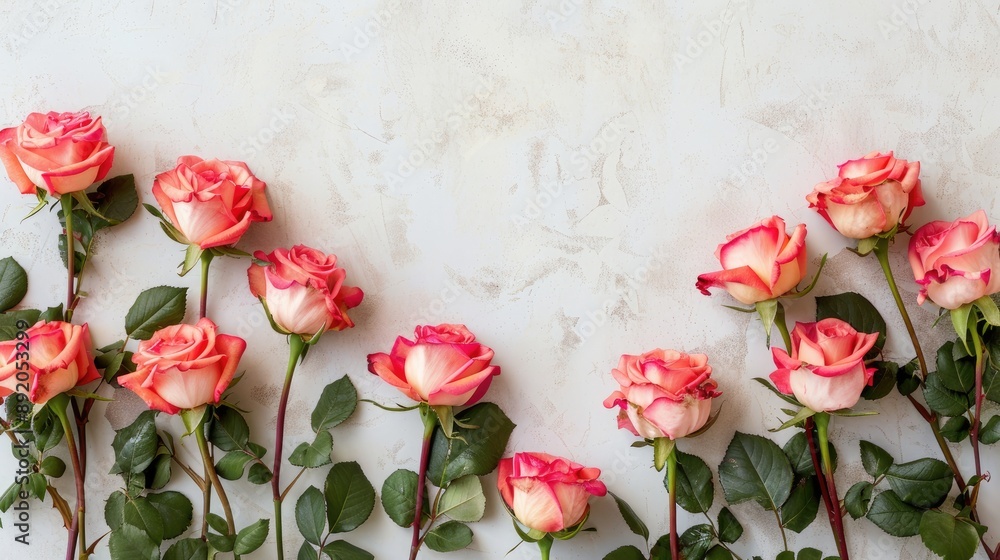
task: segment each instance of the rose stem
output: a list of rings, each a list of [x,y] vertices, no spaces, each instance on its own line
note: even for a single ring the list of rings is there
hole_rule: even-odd
[[[876,245],[874,252],[880,264],[887,282],[910,338],[919,364],[921,379],[921,383],[926,378],[927,372],[926,362],[917,336],[895,281],[888,258],[889,244],[888,240],[881,239]],[[954,477],[960,488],[965,489],[965,482],[952,453],[947,443],[941,434],[936,415],[933,411],[928,411],[910,395],[906,395],[909,401],[930,426],[939,447],[953,473]]]
[[[280,488],[280,473],[282,461],[283,436],[286,410],[291,384],[295,369],[305,347],[305,342],[299,334],[292,334],[289,338],[289,358],[284,383],[277,413],[274,460],[272,470],[273,474],[271,482],[275,519],[276,543],[278,560],[284,559],[282,524],[282,508],[283,494]]]
[[[73,467],[77,497],[77,508],[74,514],[69,532],[66,553],[66,560],[73,560],[76,554],[77,538],[84,534],[81,529],[85,522],[85,487],[83,473],[71,425],[68,419],[66,412],[70,397],[64,394],[60,394],[50,400],[49,407],[59,420],[64,432],[71,461]]]
[[[71,194],[63,194],[60,198],[62,208],[64,216],[65,226],[67,263],[67,288],[66,307],[64,313],[66,322],[71,322],[73,313],[75,266],[75,240],[73,228],[73,199]]]
[[[784,308],[780,301],[776,301],[776,312],[774,320],[774,324],[778,329],[781,334],[786,350],[790,355],[792,351],[791,345],[792,346],[790,335],[787,327]]]
[[[673,446],[667,458],[667,468],[668,490],[669,499],[668,503],[670,520],[669,522],[670,542],[671,558],[675,558],[680,559],[679,537],[677,533],[677,528],[676,517],[677,513],[676,506],[676,487],[677,463],[676,446]]]
[[[982,340],[978,330],[978,312],[974,307],[971,316],[972,329],[970,329],[973,342],[976,360],[975,379],[975,412],[970,434],[970,443],[973,449],[977,483],[972,491],[970,502],[970,507],[974,510],[976,506],[980,487],[982,480],[982,470],[979,439],[981,421],[983,398],[984,349]]]
[[[814,437],[815,433],[815,423],[813,418],[807,418],[805,422],[805,433],[812,463],[813,463],[817,479],[828,515],[832,531],[836,523],[834,517],[837,512],[830,494],[823,472]]]
[[[227,495],[219,479],[210,454],[204,431],[204,419],[202,424],[197,427],[194,432],[204,463],[207,475],[212,484],[217,490],[217,494],[224,511],[227,523],[229,534],[234,535],[236,534],[232,511]],[[239,559],[239,555],[235,555],[235,559]]]
[[[541,553],[541,560],[549,560],[550,556],[550,552],[554,541],[550,535],[546,534],[546,536],[539,540],[537,543]]]
[[[437,415],[431,407],[422,403],[419,410],[424,428],[417,486],[416,504],[412,529],[412,536],[409,560],[415,560],[421,546],[420,531],[423,512],[423,500],[426,487],[427,467],[429,457],[431,440],[437,423]],[[547,558],[546,552],[543,548],[543,558]]]
[[[841,560],[849,560],[849,553],[843,519],[840,508],[839,497],[836,487],[831,455],[829,446],[828,433],[830,418],[829,414],[821,412],[815,415],[815,423],[817,428],[821,455],[831,502],[836,511],[833,517],[835,534],[838,550]]]
[[[209,249],[201,253],[200,261],[201,265],[201,282],[200,305],[200,318],[205,318],[207,315],[207,298],[208,290],[209,270],[211,262],[214,256]]]

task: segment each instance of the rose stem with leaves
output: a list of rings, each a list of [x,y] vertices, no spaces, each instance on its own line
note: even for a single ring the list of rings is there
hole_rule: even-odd
[[[438,417],[433,408],[423,403],[418,407],[424,429],[421,450],[418,475],[416,501],[412,531],[411,547],[409,560],[416,560],[422,541],[420,534],[424,495],[426,488],[427,471],[432,437],[437,424]],[[543,559],[548,559],[548,553],[539,540],[539,545],[542,550]],[[551,539],[547,546],[551,549]]]
[[[670,518],[669,524],[670,542],[671,558],[681,558],[680,554],[679,539],[676,518],[677,514],[676,501],[677,454],[675,444],[671,449],[667,457],[667,461],[668,499],[669,514]]]
[[[909,336],[917,358],[920,371],[920,380],[922,385],[928,373],[926,362],[920,343],[895,281],[889,261],[889,239],[880,239],[877,243],[873,252],[879,262]],[[920,415],[930,425],[936,441],[960,488],[965,489],[965,482],[952,453],[940,430],[936,414],[932,411],[928,410],[911,395],[907,395],[908,399]]]
[[[973,450],[977,482],[972,492],[969,504],[972,510],[975,510],[983,475],[979,441],[979,435],[981,424],[983,397],[983,380],[985,355],[983,342],[978,329],[978,308],[973,307],[969,318],[970,332],[973,343],[976,361],[975,370],[975,410],[970,435],[970,443]]]
[[[63,429],[75,477],[77,500],[77,507],[72,519],[67,542],[66,560],[72,560],[76,557],[77,538],[81,541],[81,550],[84,549],[85,534],[83,530],[85,507],[85,487],[81,469],[81,464],[73,433],[72,427],[67,416],[67,408],[71,397],[63,393],[50,399],[48,405],[52,413],[58,418]]]
[[[214,256],[210,250],[206,250],[201,253],[200,261],[201,275],[200,310],[200,318],[205,318],[207,315],[207,305],[208,285],[210,265],[214,257]]]
[[[231,535],[235,535],[236,533],[234,520],[229,500],[216,471],[213,460],[211,456],[205,434],[205,419],[203,419],[200,425],[193,431],[205,466],[206,475],[208,476],[212,486],[216,487],[216,492],[224,511],[229,533]],[[205,416],[206,419],[211,412],[207,412]],[[235,554],[237,560],[241,557]]]
[[[299,334],[291,334],[289,338],[289,360],[277,414],[274,458],[271,483],[275,518],[277,560],[283,560],[284,556],[282,524],[282,501],[288,490],[282,492],[280,485],[280,474],[281,468],[285,417],[292,379],[297,365],[307,344]]]
[[[843,521],[843,517],[840,510],[839,494],[837,492],[828,436],[830,417],[829,413],[819,412],[814,417],[819,440],[820,454],[822,459],[830,501],[836,510],[833,515],[834,529],[838,551],[841,560],[849,560],[849,553]]]

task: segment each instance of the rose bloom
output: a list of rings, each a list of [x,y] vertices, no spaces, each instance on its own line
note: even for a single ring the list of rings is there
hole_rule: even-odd
[[[337,267],[337,257],[302,245],[297,245],[289,249],[276,249],[270,255],[258,250],[254,255],[256,259],[270,263],[266,266],[252,263],[248,270],[249,284],[252,294],[264,302],[275,324],[286,332],[310,338],[316,334],[329,330],[337,331],[355,326],[346,311],[361,304],[364,294],[360,288],[344,285],[346,270]]]
[[[202,405],[218,403],[231,382],[247,344],[242,338],[218,333],[216,325],[209,319],[201,318],[196,325],[182,324],[165,327],[155,332],[152,338],[141,342],[132,359],[137,367],[136,372],[118,377],[119,384],[138,395],[152,409],[176,415],[180,410],[197,408]]]
[[[253,222],[268,222],[273,218],[265,194],[266,184],[255,177],[245,163],[236,161],[204,160],[195,156],[181,156],[174,169],[157,175],[153,183],[152,192],[167,219],[192,243],[203,249],[236,244]]]
[[[107,143],[107,134],[100,117],[92,119],[88,112],[68,113],[50,112],[46,114],[31,113],[20,126],[0,130],[0,158],[10,179],[15,182],[22,194],[35,194],[36,186],[45,188],[50,194],[56,196],[83,190],[106,177],[112,165],[115,148]]]
[[[88,325],[76,325],[59,321],[46,322],[41,321],[26,330],[27,340],[12,340],[0,342],[0,397],[6,397],[16,392],[23,392],[23,384],[28,386],[27,398],[34,404],[44,404],[53,397],[76,387],[97,380],[100,376],[94,364],[90,351],[92,345]],[[18,380],[18,371],[28,372],[28,380]],[[25,363],[26,354],[28,366],[27,370],[20,365]]]
[[[889,231],[898,225],[903,226],[913,209],[924,204],[919,176],[920,163],[895,158],[892,152],[885,154],[873,152],[861,158],[840,164],[838,177],[815,186],[813,192],[806,197],[811,207],[815,209],[836,229],[846,237],[861,239]]]
[[[967,217],[954,222],[936,221],[927,224],[918,229],[910,240],[908,256],[916,281],[921,287],[918,297],[918,303],[922,303],[928,298],[944,309],[955,309],[980,298],[1000,291],[1000,238],[994,226],[990,226],[984,211],[980,210]]]
[[[755,224],[749,228],[727,236],[727,243],[720,244],[715,253],[723,267],[722,271],[703,274],[698,277],[696,286],[704,295],[710,295],[709,288],[718,287],[725,289],[738,301],[750,305],[781,296],[793,289],[807,274],[807,257],[805,248],[806,226],[802,224],[796,226],[791,235],[787,234],[785,222],[779,217],[773,216]]]
[[[548,533],[561,531],[575,526],[584,520],[589,510],[588,499],[592,496],[604,496],[608,493],[605,484],[599,480],[600,470],[596,468],[587,468],[566,459],[543,453],[527,453],[517,453],[512,457],[501,459],[498,468],[498,488],[502,498],[519,522],[531,529]]]
[[[879,335],[860,333],[844,321],[833,317],[813,323],[797,323],[791,334],[792,348],[791,356],[782,348],[772,347],[772,353],[775,364],[779,369],[769,375],[778,390],[786,394],[792,394],[804,405],[817,412],[828,412],[852,407],[859,401],[862,391],[870,384],[875,370],[865,366],[864,357],[875,344]]]
[[[477,342],[475,336],[464,325],[444,324],[436,326],[416,326],[414,342],[401,336],[397,338],[391,353],[375,353],[368,356],[368,369],[413,400],[427,403],[433,406],[443,405],[452,406],[471,405],[479,401],[490,386],[493,376],[500,374],[500,367],[489,364],[495,355],[492,349]]]

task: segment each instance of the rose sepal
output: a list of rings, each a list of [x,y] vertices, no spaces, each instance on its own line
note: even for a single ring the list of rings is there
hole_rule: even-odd
[[[183,409],[179,414],[187,431],[182,435],[187,436],[192,434],[204,424],[208,411],[208,405],[202,405],[192,409]]]
[[[669,458],[675,451],[676,446],[675,441],[667,437],[659,437],[653,439],[654,455],[654,466],[657,471],[662,471],[664,468]]]

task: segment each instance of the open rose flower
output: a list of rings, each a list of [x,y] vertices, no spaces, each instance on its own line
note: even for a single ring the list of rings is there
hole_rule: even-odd
[[[843,235],[850,238],[861,239],[889,231],[898,225],[903,226],[913,209],[924,204],[919,176],[920,162],[894,158],[892,151],[886,154],[872,152],[862,158],[848,161],[840,165],[838,177],[818,184],[807,198],[811,206]]]
[[[269,262],[267,266],[252,264],[248,270],[250,291],[264,303],[274,323],[286,333],[297,334],[308,339],[319,333],[329,330],[337,331],[355,326],[346,311],[361,304],[364,294],[360,288],[344,285],[347,271],[337,266],[337,257],[302,245],[297,245],[289,249],[279,248],[268,254],[258,250],[254,255],[257,260]]]
[[[493,349],[476,342],[476,336],[463,325],[444,324],[436,326],[416,326],[414,341],[398,336],[391,353],[372,353],[368,357],[368,369],[411,399],[434,406],[457,406],[474,404],[482,398],[491,384],[492,377],[500,374],[500,368],[490,363],[494,356]]]
[[[96,380],[100,377],[91,355],[91,340],[88,324],[76,325],[59,321],[46,322],[41,321],[26,330],[27,340],[10,340],[0,342],[0,397],[4,398],[18,391],[20,385],[28,385],[27,397],[34,404],[44,404],[53,397],[76,387]],[[17,373],[24,370],[24,345],[27,345],[28,380],[18,380]]]
[[[713,398],[720,396],[717,383],[711,379],[712,368],[707,365],[707,356],[700,354],[687,354],[671,350],[656,349],[640,355],[623,355],[617,368],[611,372],[621,388],[613,393],[603,402],[606,408],[620,408],[618,426],[644,438],[666,437],[672,439],[682,438],[702,428],[709,419]]]
[[[155,332],[151,339],[140,342],[138,350],[132,358],[137,367],[135,372],[117,378],[120,384],[138,395],[152,409],[172,414],[207,404],[217,404],[230,384],[246,347],[246,342],[239,337],[218,333],[216,325],[209,319],[201,318],[196,325],[183,324],[166,327]]]
[[[596,468],[588,468],[563,458],[543,453],[524,452],[501,460],[498,467],[498,489],[504,502],[519,522],[531,529],[548,533],[562,531],[581,523],[590,511],[588,501],[591,496],[604,496],[608,493],[605,484],[598,479],[601,471]]]
[[[859,401],[862,391],[870,384],[875,370],[867,367],[864,362],[865,355],[875,346],[879,334],[860,333],[843,320],[830,318],[812,323],[797,323],[791,334],[792,348],[791,356],[782,348],[772,347],[772,353],[775,365],[779,368],[771,374],[770,378],[780,392],[793,395],[804,405],[817,412],[828,412],[852,407]]]
[[[46,114],[32,112],[20,126],[0,130],[0,158],[10,179],[15,183],[22,194],[35,194],[36,187],[42,187],[54,196],[81,191],[106,177],[112,165],[115,148],[107,142],[107,134],[100,117],[91,118],[88,112],[69,113],[50,112]]]
[[[181,156],[174,169],[157,175],[153,183],[152,192],[167,219],[190,243],[204,249],[235,244],[247,230],[252,222],[268,222],[273,218],[265,194],[265,183],[254,176],[245,163],[236,161],[204,160],[195,156]]]
[[[701,274],[695,286],[705,295],[710,295],[709,288],[716,287],[723,288],[739,301],[749,305],[782,296],[794,288],[807,274],[807,258],[805,245],[806,225],[800,224],[788,235],[785,223],[780,217],[773,216],[755,224],[749,228],[727,236],[727,241],[717,247],[716,254],[723,267],[723,271]]]
[[[967,217],[953,222],[935,221],[927,224],[918,229],[910,240],[908,256],[917,283],[921,286],[917,300],[921,304],[928,298],[944,309],[955,309],[980,298],[1000,291],[1000,238],[994,226],[990,226],[984,211],[980,210]]]

